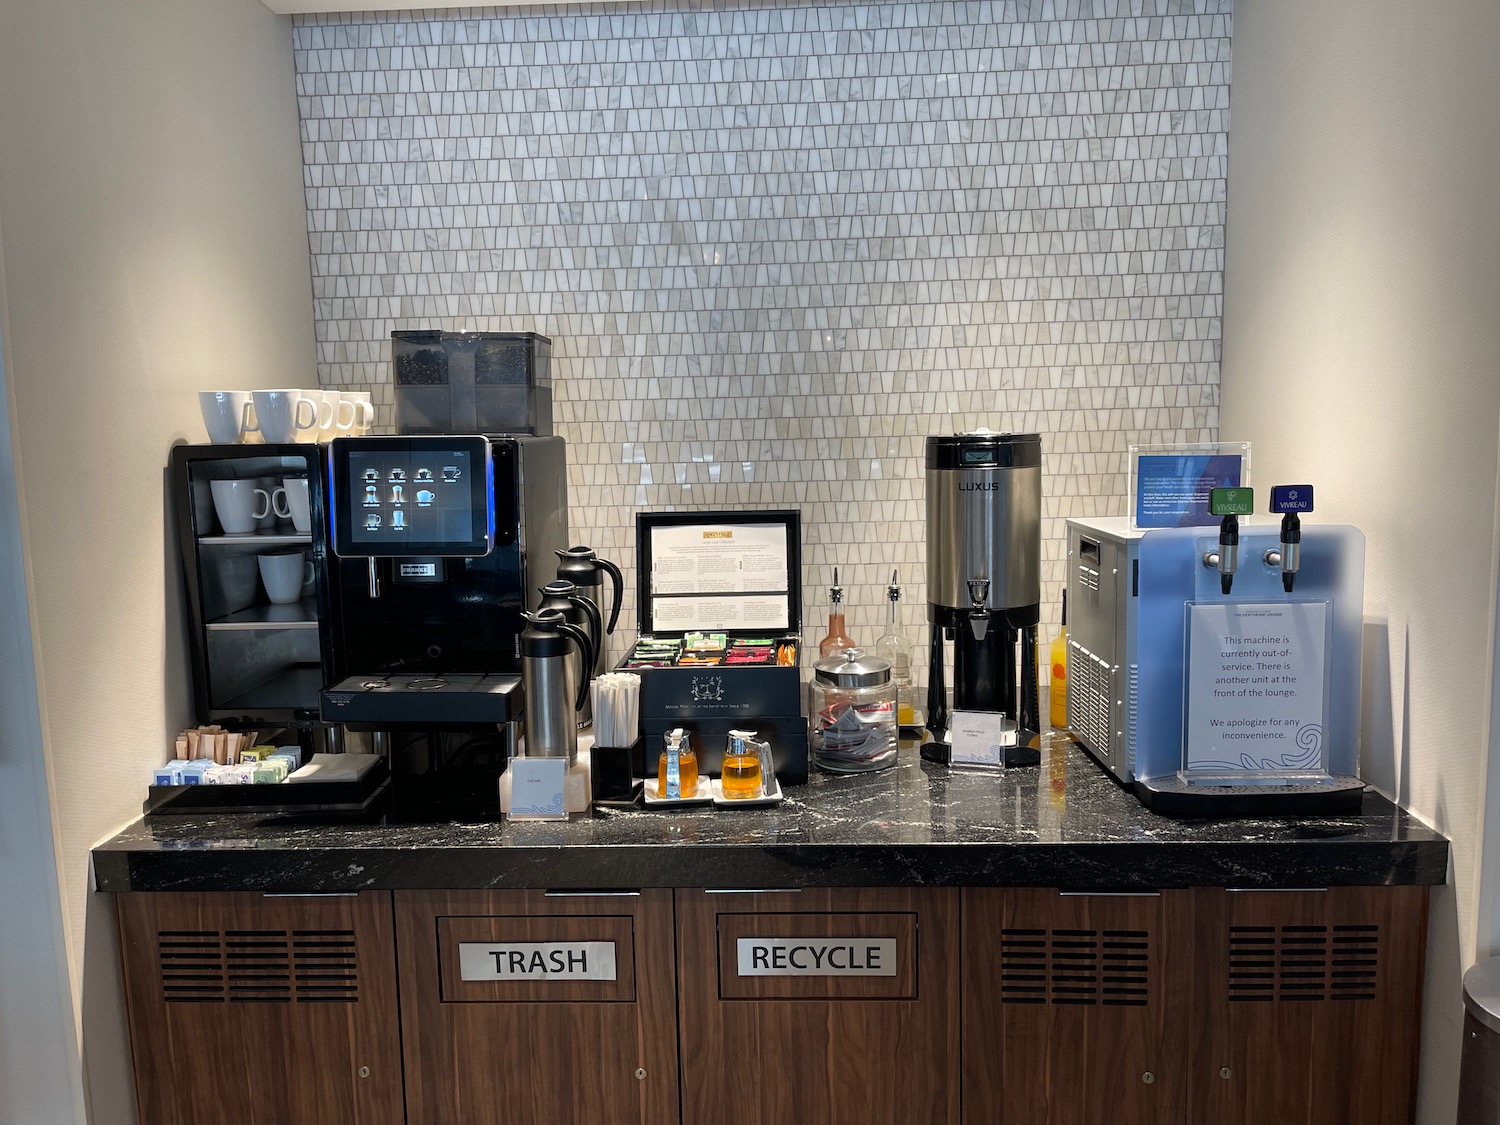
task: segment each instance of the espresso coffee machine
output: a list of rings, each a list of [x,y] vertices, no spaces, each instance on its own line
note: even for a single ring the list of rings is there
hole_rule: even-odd
[[[326,460],[332,548],[327,557],[332,611],[321,625],[325,686],[321,699],[321,718],[359,730],[440,732],[482,727],[492,739],[497,725],[512,732],[522,713],[520,637],[537,588],[550,577],[557,551],[567,546],[565,455],[561,437],[410,436],[338,438],[329,444]]]
[[[945,641],[953,644],[953,710],[1000,712],[1017,725],[1017,745],[1005,752],[1007,765],[1031,764],[1040,756],[1029,744],[1040,730],[1035,635],[1040,615],[1040,575],[1041,442],[1038,434],[1001,434],[981,430],[926,439],[927,579],[931,635],[927,725],[934,738],[920,749],[928,759],[948,762],[950,712],[945,681]]]

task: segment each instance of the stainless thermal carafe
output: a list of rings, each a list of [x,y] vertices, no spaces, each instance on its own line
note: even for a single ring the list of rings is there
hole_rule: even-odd
[[[604,607],[601,588],[605,574],[609,576],[614,591],[608,620],[602,635],[613,635],[621,609],[623,589],[623,576],[620,568],[613,563],[600,557],[588,546],[575,546],[564,550],[555,550],[559,560],[557,579],[570,582],[576,587],[579,595],[590,600],[602,618]],[[606,653],[602,638],[596,646],[595,675],[605,672]]]
[[[1003,712],[1025,730],[1036,732],[1040,723],[1035,666],[1035,631],[1040,611],[1041,442],[1038,434],[1000,434],[984,430],[926,439],[927,569],[929,614],[932,630],[927,724],[938,739],[923,754],[943,758],[948,720],[943,641],[954,642],[954,708]],[[1020,645],[1020,681],[1016,673],[1017,641]]]
[[[580,679],[571,656],[575,645],[581,657],[579,667],[591,667],[593,655],[590,639],[582,630],[564,620],[562,614],[554,609],[523,614],[527,624],[520,637],[524,703],[526,755],[530,757],[565,757],[572,763],[577,757],[577,716],[587,698],[590,683],[587,678]]]
[[[571,624],[583,630],[590,640],[591,651],[597,656],[604,648],[604,635],[599,611],[595,602],[580,591],[569,581],[558,580],[542,586],[539,610],[556,610]],[[568,659],[574,666],[574,675],[587,684],[599,673],[596,663],[585,665],[580,655],[570,652]],[[585,729],[592,725],[593,718],[590,700],[586,696],[578,718],[578,729]]]

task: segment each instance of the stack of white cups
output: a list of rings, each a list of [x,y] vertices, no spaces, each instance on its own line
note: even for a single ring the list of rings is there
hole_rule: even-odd
[[[292,388],[252,391],[200,391],[200,408],[209,440],[216,444],[251,443],[310,443],[329,440],[338,436],[361,436],[373,427],[375,412],[368,392],[328,390],[305,390]]]

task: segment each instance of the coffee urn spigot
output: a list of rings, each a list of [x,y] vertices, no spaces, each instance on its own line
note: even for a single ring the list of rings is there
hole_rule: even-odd
[[[984,641],[989,625],[989,611],[987,607],[990,583],[988,579],[980,578],[972,578],[967,581],[967,586],[972,605],[969,614],[969,627],[976,641]]]
[[[1270,512],[1282,515],[1279,551],[1268,551],[1266,560],[1269,565],[1280,567],[1284,592],[1293,593],[1296,575],[1300,567],[1301,513],[1313,512],[1313,487],[1309,485],[1283,485],[1272,487]]]

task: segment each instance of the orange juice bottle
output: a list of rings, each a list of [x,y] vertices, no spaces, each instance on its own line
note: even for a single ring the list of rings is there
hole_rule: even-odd
[[[1060,632],[1050,645],[1050,726],[1055,729],[1065,729],[1067,725],[1067,653],[1068,647],[1066,590],[1062,597],[1062,615]]]

